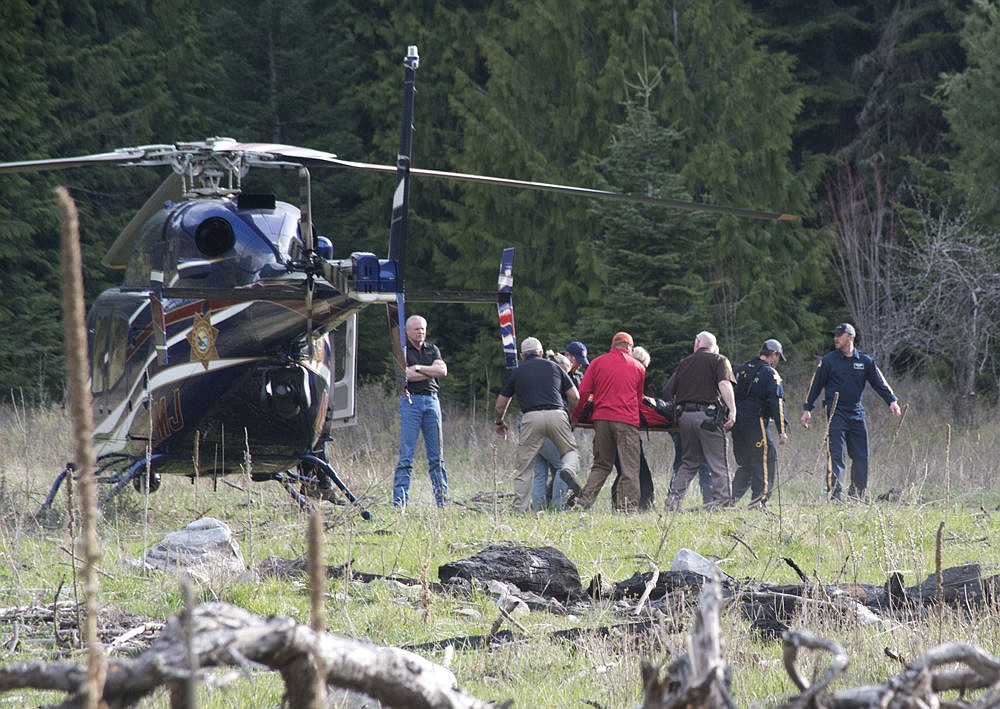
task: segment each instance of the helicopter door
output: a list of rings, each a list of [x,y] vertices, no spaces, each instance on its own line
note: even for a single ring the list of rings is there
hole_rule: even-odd
[[[355,395],[356,391],[357,350],[357,313],[355,313],[331,334],[331,343],[333,350],[333,371],[327,418],[327,426],[332,429],[353,425],[356,419]]]
[[[107,385],[107,358],[108,352],[107,345],[110,316],[108,310],[101,313],[96,313],[88,333],[90,340],[90,366],[92,401],[94,409],[98,416],[107,415],[107,408],[105,404]]]
[[[120,313],[116,313],[111,309],[100,309],[94,313],[89,331],[90,337],[90,353],[91,387],[94,408],[98,415],[108,415],[124,395],[127,383],[125,377],[128,322]]]

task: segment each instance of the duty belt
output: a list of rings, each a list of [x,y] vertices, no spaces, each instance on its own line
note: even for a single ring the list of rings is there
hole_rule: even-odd
[[[682,410],[687,412],[698,411],[704,411],[711,404],[696,402],[685,402],[680,405]]]

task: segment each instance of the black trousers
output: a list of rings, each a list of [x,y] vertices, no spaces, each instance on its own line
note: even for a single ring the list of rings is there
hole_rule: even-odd
[[[763,501],[767,499],[776,483],[777,467],[776,462],[777,458],[775,444],[770,428],[764,419],[757,417],[742,419],[737,416],[737,422],[732,430],[734,455],[738,466],[733,480],[732,489],[734,502],[744,495],[749,487],[751,494],[751,502]]]

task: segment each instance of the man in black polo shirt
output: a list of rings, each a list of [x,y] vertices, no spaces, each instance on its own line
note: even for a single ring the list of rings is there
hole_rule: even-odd
[[[527,512],[530,506],[532,478],[535,458],[547,438],[554,442],[562,460],[562,468],[575,478],[579,468],[579,459],[576,444],[563,398],[564,393],[571,410],[575,408],[579,400],[578,391],[566,373],[555,362],[542,358],[543,348],[538,338],[528,337],[521,344],[522,364],[508,375],[501,388],[495,404],[497,434],[505,437],[508,429],[504,419],[512,397],[516,396],[522,411],[518,447],[515,464],[514,511]]]
[[[406,350],[406,391],[400,398],[400,438],[398,463],[394,473],[393,504],[397,509],[404,509],[408,503],[413,460],[418,437],[423,434],[433,492],[436,504],[442,508],[447,502],[449,489],[444,460],[442,418],[437,393],[439,388],[437,378],[447,376],[448,370],[437,346],[426,342],[427,320],[418,315],[413,315],[406,320],[405,329],[408,342]]]

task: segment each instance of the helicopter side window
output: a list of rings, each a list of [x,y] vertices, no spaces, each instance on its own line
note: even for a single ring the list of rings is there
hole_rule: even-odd
[[[102,393],[107,388],[106,369],[107,342],[109,321],[109,316],[103,315],[96,320],[90,344],[91,366],[91,389],[94,394]]]
[[[108,363],[106,384],[109,389],[124,376],[126,350],[128,339],[128,323],[123,317],[111,317],[110,322],[108,348]]]

